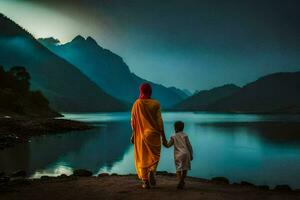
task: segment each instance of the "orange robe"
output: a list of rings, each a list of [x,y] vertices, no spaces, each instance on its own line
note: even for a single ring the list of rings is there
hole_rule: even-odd
[[[149,170],[155,171],[160,158],[161,142],[161,136],[163,132],[163,123],[160,109],[160,105],[157,100],[149,99],[137,99],[132,108],[131,115],[131,123],[133,131],[134,141],[134,153],[135,165],[139,178],[143,180],[147,180]]]

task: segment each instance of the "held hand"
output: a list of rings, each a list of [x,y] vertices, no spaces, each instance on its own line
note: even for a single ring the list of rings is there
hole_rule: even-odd
[[[164,139],[163,137],[162,141],[163,145],[167,148],[168,148],[168,143],[165,137]]]

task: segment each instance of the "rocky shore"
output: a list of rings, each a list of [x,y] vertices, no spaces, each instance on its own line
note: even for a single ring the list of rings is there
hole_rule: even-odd
[[[300,199],[300,191],[291,189],[288,185],[279,185],[273,188],[266,186],[259,186],[243,181],[239,183],[231,183],[226,177],[215,177],[210,180],[190,177],[186,178],[186,187],[182,190],[177,190],[176,187],[177,182],[175,174],[164,172],[157,172],[157,186],[147,190],[141,188],[140,182],[135,174],[123,175],[102,173],[97,176],[92,176],[92,172],[82,169],[74,170],[72,175],[68,176],[64,174],[56,177],[43,176],[39,179],[26,179],[26,171],[18,171],[8,176],[0,172],[0,199],[25,199],[23,200],[52,199],[61,200],[66,199],[70,199],[74,200],[79,199],[154,199],[180,199],[227,200],[244,199],[242,200],[258,199],[279,200],[283,199],[290,200],[295,200]]]
[[[79,130],[86,130],[92,128],[92,126],[88,124],[81,122],[63,119],[47,118],[30,118],[14,117],[12,118],[0,118],[0,150],[10,147],[14,146],[15,144],[28,141],[30,137],[35,136],[49,134],[54,134],[72,131]]]

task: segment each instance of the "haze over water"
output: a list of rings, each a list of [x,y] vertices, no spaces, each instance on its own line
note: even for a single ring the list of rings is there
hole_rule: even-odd
[[[262,115],[228,114],[194,113],[190,112],[163,113],[166,133],[168,140],[173,132],[173,122],[180,119],[186,123],[185,131],[188,135],[194,149],[194,160],[189,175],[204,178],[211,178],[217,176],[225,176],[232,182],[248,181],[256,184],[273,186],[279,184],[288,184],[295,188],[300,188],[300,136],[291,129],[282,130],[272,126],[272,122],[282,123],[286,122],[300,122],[300,115]],[[95,174],[106,172],[124,174],[135,173],[133,155],[133,146],[129,141],[131,133],[130,124],[130,113],[92,113],[88,114],[65,114],[65,118],[94,123],[98,128],[82,132],[75,132],[67,134],[50,135],[32,138],[30,143],[22,144],[0,151],[0,171],[10,172],[19,169],[25,169],[32,178],[44,175],[56,176],[63,173],[71,174],[73,169],[82,168],[90,170]],[[167,149],[163,147],[158,170],[171,172],[175,171],[173,156],[173,148]],[[293,128],[293,123],[285,126]]]

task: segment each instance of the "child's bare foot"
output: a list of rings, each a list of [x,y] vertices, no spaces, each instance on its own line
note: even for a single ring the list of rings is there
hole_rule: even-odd
[[[185,184],[184,180],[182,180],[178,183],[177,188],[178,189],[183,189]]]

